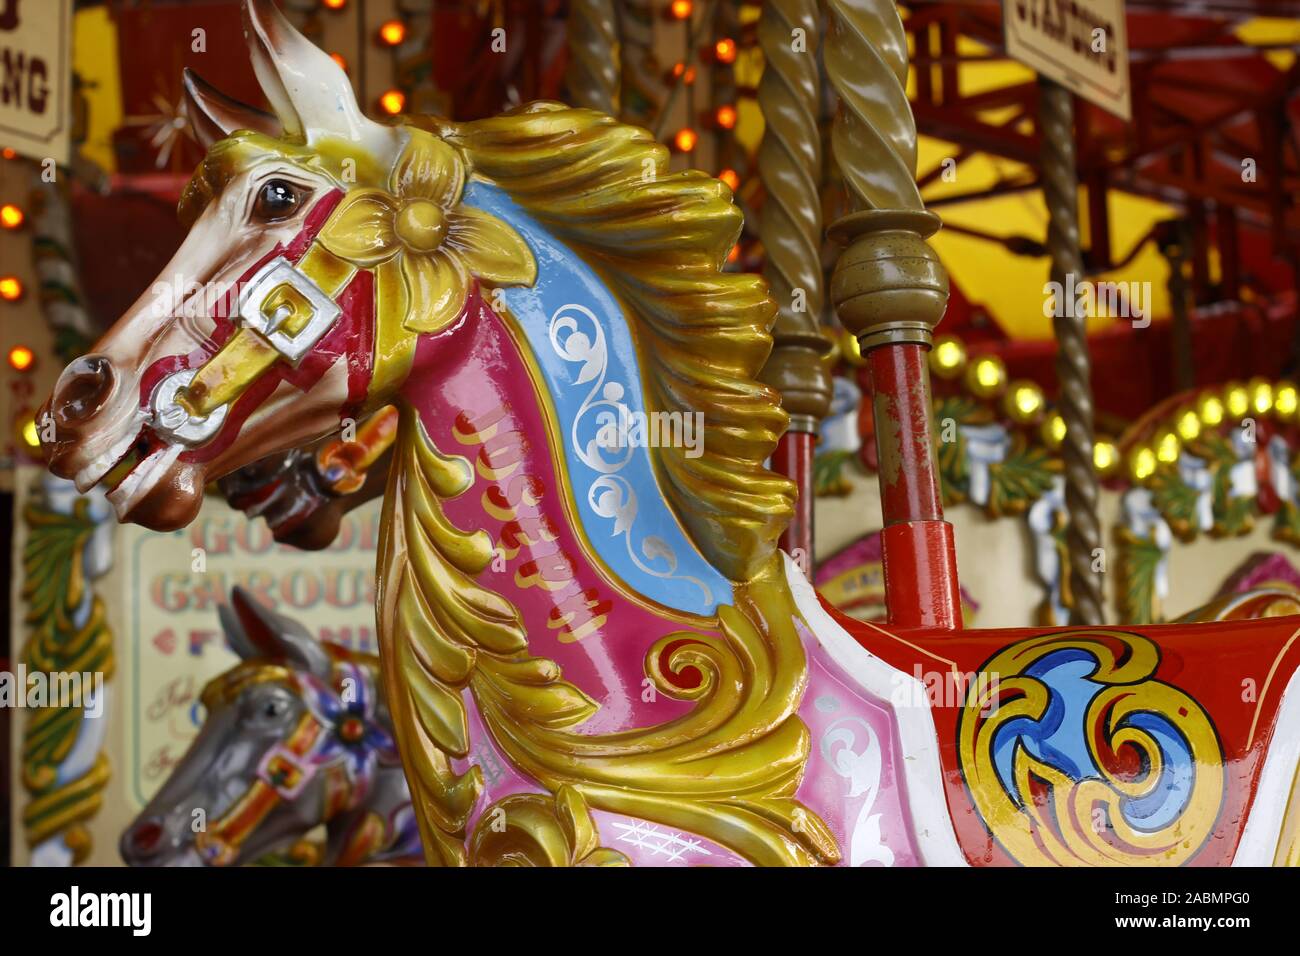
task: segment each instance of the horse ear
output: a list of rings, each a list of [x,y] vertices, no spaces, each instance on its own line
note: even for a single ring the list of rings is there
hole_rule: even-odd
[[[237,586],[232,590],[230,605],[219,607],[219,615],[228,640],[235,651],[244,660],[260,658],[286,662],[323,680],[330,678],[331,664],[329,656],[316,639],[298,622],[264,607],[242,588]]]
[[[296,30],[271,0],[244,0],[245,31],[255,72],[266,96],[281,121],[286,136],[308,142],[324,138],[336,138],[357,144],[379,159],[395,153],[399,135],[396,130],[372,121],[362,113],[346,73],[331,57]]]
[[[238,129],[249,130],[279,139],[283,132],[280,122],[270,114],[240,102],[222,93],[196,73],[186,67],[183,76],[183,84],[186,110],[195,138],[205,150]]]

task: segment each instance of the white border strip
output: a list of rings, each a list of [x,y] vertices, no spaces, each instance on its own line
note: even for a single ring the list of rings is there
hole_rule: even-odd
[[[904,792],[912,818],[913,834],[922,863],[928,866],[968,866],[958,843],[946,799],[934,721],[924,685],[913,676],[898,670],[863,648],[823,609],[812,585],[788,555],[782,552],[788,581],[795,605],[823,649],[848,676],[894,715],[897,722],[901,744],[901,759],[895,763],[903,768]],[[896,707],[893,702],[905,693],[904,699],[917,702],[914,706]]]
[[[1264,765],[1241,839],[1232,862],[1232,866],[1271,866],[1274,860],[1300,757],[1300,670],[1292,675],[1284,692],[1269,739]]]

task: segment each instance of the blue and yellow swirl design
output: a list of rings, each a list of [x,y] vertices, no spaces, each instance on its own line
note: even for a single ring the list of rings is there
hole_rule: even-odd
[[[993,838],[1019,863],[1027,865],[1179,865],[1193,858],[1211,835],[1224,798],[1225,774],[1221,745],[1211,721],[1196,701],[1175,687],[1153,678],[1160,656],[1155,643],[1140,635],[1108,629],[1045,635],[1018,643],[997,654],[982,669],[981,680],[970,690],[958,726],[960,764],[973,800]]]

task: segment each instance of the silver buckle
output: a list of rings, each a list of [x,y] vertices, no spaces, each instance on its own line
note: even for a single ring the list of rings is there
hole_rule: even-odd
[[[281,356],[295,365],[320,341],[341,315],[342,309],[310,279],[282,256],[268,263],[253,276],[240,296],[239,314],[244,325],[260,333]],[[268,314],[267,308],[273,295],[280,292],[284,300]]]
[[[215,409],[206,417],[194,418],[176,401],[177,392],[191,383],[198,369],[181,369],[164,378],[156,388],[152,400],[153,411],[152,424],[155,430],[187,445],[194,446],[203,444],[217,434],[224,422],[228,411],[228,405],[223,405]]]

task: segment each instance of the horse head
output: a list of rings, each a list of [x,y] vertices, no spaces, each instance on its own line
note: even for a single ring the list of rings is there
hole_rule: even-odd
[[[219,615],[228,643],[242,661],[209,683],[201,695],[207,716],[199,734],[158,792],[123,834],[119,851],[128,865],[243,865],[291,844],[323,823],[329,832],[326,850],[328,862],[357,862],[374,857],[419,854],[414,823],[386,712],[379,699],[376,661],[321,644],[298,623],[263,607],[237,587]]]
[[[670,173],[667,152],[650,134],[595,112],[538,102],[497,118],[458,124],[420,116],[388,127],[363,116],[343,69],[292,28],[270,0],[245,0],[246,32],[253,64],[274,116],[232,101],[191,74],[186,79],[189,115],[207,156],[185,191],[179,211],[190,233],[163,274],[87,355],[65,368],[40,418],[49,468],[84,490],[103,482],[121,519],[164,530],[186,525],[197,513],[205,483],[269,455],[302,446],[396,399],[405,384],[424,375],[438,355],[438,342],[477,322],[482,304],[499,313],[509,304],[498,293],[531,287],[538,281],[537,256],[520,223],[527,218],[577,252],[628,305],[649,404],[662,411],[705,416],[700,447],[657,450],[667,494],[698,548],[729,578],[743,581],[768,566],[791,509],[793,486],[764,466],[787,422],[776,392],[754,381],[770,350],[774,305],[760,277],[720,271],[742,223],[727,186],[699,172]]]
[[[186,240],[159,278],[92,350],[65,369],[45,410],[49,467],[84,489],[104,481],[120,517],[158,530],[183,526],[196,515],[205,482],[275,451],[293,448],[339,428],[340,420],[378,408],[406,376],[416,335],[441,331],[461,313],[472,278],[503,282],[530,281],[535,269],[527,250],[508,228],[488,215],[459,206],[467,170],[457,151],[429,132],[377,124],[361,114],[344,71],[291,27],[273,3],[249,0],[243,10],[254,69],[276,115],[268,115],[229,99],[192,74],[185,76],[188,109],[196,135],[210,150],[181,200],[181,216],[192,224]],[[384,303],[376,323],[376,298]]]

